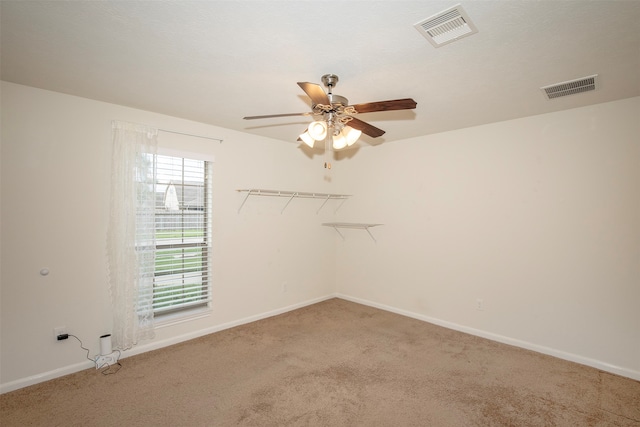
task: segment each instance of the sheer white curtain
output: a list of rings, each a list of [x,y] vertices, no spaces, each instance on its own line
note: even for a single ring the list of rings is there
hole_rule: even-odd
[[[112,125],[113,143],[110,212],[107,239],[109,282],[114,318],[112,336],[113,347],[122,350],[129,349],[144,339],[153,338],[153,283],[155,263],[155,238],[154,227],[155,205],[155,186],[154,159],[157,148],[157,129],[130,123],[114,121]]]

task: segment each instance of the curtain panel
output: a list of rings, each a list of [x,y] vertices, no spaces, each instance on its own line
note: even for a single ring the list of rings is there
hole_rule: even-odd
[[[113,314],[112,342],[114,348],[122,350],[130,349],[140,341],[154,337],[153,320],[153,288],[155,264],[155,232],[154,228],[155,208],[155,181],[154,160],[157,150],[157,140],[158,130],[143,125],[114,121],[112,125],[113,149],[112,153],[111,174],[110,211],[107,236],[108,278]]]

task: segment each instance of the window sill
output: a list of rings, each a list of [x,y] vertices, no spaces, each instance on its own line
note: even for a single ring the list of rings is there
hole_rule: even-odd
[[[154,318],[154,328],[157,329],[178,324],[203,318],[210,316],[212,311],[211,307],[200,307],[189,310],[186,310],[174,313],[159,315]]]

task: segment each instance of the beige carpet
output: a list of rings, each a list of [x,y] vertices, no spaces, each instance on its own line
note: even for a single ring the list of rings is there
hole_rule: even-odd
[[[116,375],[104,376],[94,370],[88,370],[2,395],[0,401],[1,426],[446,426],[640,426],[640,382],[606,373],[598,370],[450,330],[398,315],[338,299],[333,299],[312,306],[163,349],[122,360],[122,368]]]

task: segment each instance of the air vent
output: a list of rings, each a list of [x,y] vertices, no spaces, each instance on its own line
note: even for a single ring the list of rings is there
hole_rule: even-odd
[[[476,33],[479,32],[459,3],[452,7],[415,24],[414,27],[436,48]]]
[[[547,97],[548,99],[552,99],[584,92],[596,90],[596,87],[598,74],[593,75],[573,80],[555,84],[546,86],[540,88]]]

